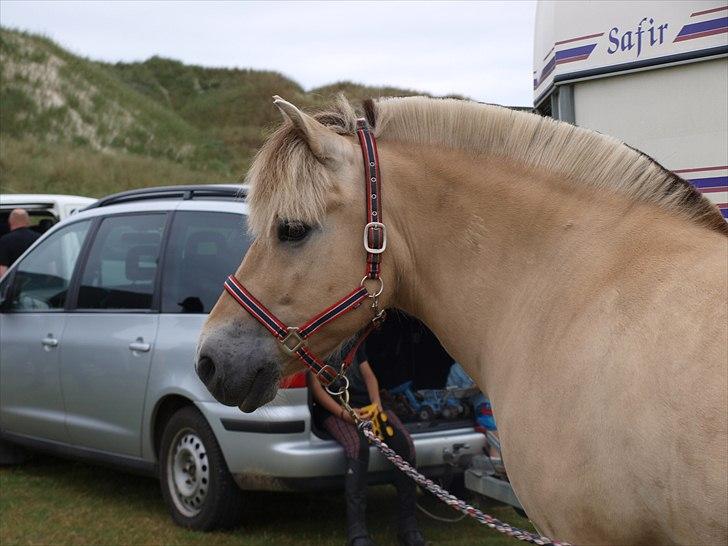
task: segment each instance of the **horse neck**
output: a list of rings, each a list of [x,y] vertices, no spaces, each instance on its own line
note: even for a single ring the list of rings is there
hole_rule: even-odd
[[[579,294],[599,289],[605,266],[595,253],[612,245],[620,247],[621,259],[628,259],[620,243],[633,236],[636,224],[647,223],[635,204],[619,197],[597,197],[595,191],[507,160],[439,149],[420,148],[383,142],[380,147],[383,168],[385,221],[391,225],[388,250],[396,267],[393,305],[424,319],[446,348],[483,387],[507,381],[518,365],[530,366],[525,352],[519,362],[517,346],[539,338],[541,325],[552,321],[555,308],[563,317],[577,311]],[[641,232],[651,231],[647,224]]]

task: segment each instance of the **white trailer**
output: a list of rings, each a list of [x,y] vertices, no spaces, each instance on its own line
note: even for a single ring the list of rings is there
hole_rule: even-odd
[[[570,2],[555,0],[540,0],[536,7],[533,78],[535,108],[541,113],[618,137],[692,183],[721,209],[723,216],[728,218],[728,4],[726,0],[654,1],[615,2],[611,1]]]
[[[533,77],[534,107],[539,113],[615,136],[648,155],[692,183],[719,207],[724,217],[728,218],[728,2],[716,0],[672,1],[668,2],[638,1],[633,2],[540,0],[536,10]],[[485,456],[478,456],[465,472],[465,484],[468,489],[521,509],[520,505],[509,484]]]

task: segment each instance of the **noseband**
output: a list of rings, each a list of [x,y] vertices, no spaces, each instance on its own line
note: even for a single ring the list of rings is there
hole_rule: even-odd
[[[379,309],[378,298],[383,290],[383,281],[381,277],[381,259],[387,243],[386,228],[382,222],[381,205],[381,181],[376,141],[369,128],[367,121],[363,118],[357,120],[357,132],[364,162],[366,190],[367,220],[363,235],[363,244],[367,254],[365,274],[358,287],[328,308],[313,317],[303,325],[289,328],[248,291],[233,275],[229,275],[224,285],[226,291],[276,338],[282,351],[289,356],[296,355],[310,369],[324,386],[328,386],[343,373],[351,362],[358,348],[373,328],[383,317],[384,311]],[[358,307],[368,298],[372,299],[372,307],[375,315],[371,323],[344,358],[341,370],[337,371],[310,351],[307,346],[307,340],[325,325],[337,318]],[[374,291],[370,292],[366,285],[368,281],[375,281],[379,283]]]

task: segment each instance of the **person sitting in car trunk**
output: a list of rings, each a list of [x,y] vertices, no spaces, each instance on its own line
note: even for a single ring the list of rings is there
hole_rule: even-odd
[[[310,372],[308,384],[313,394],[315,419],[344,448],[346,459],[345,489],[347,516],[347,546],[370,546],[374,544],[368,533],[365,521],[367,472],[369,459],[369,445],[367,439],[358,429],[353,419],[333,397],[329,395]],[[382,410],[378,381],[368,360],[367,347],[383,334],[381,330],[375,330],[358,351],[346,375],[349,380],[350,405],[361,419],[370,419],[374,412]],[[416,484],[402,472],[396,470],[395,481],[399,503],[398,538],[401,545],[408,546],[423,546],[427,543],[416,525]],[[386,420],[388,432],[385,441],[393,450],[411,464],[415,465],[415,449],[410,435],[393,411],[386,411]]]

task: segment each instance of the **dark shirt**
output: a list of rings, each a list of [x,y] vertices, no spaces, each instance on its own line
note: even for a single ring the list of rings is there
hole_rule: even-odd
[[[350,406],[357,408],[365,406],[371,403],[360,369],[359,362],[368,361],[378,381],[380,388],[392,388],[414,379],[414,389],[443,388],[453,360],[440,344],[436,337],[423,323],[401,311],[388,310],[387,318],[381,326],[373,331],[358,350],[353,362],[346,375],[349,379]],[[313,401],[314,418],[318,425],[329,413]],[[338,369],[340,360],[348,351],[348,347],[344,347],[339,359],[333,359],[334,368]],[[309,380],[316,380],[309,372]]]
[[[40,236],[38,233],[29,228],[18,228],[0,237],[0,265],[8,267],[12,265]]]
[[[365,350],[366,356],[382,388],[392,388],[414,379],[414,389],[426,389],[441,388],[445,383],[453,359],[440,344],[436,336],[420,321],[401,311],[387,310],[387,320],[365,341]]]
[[[357,354],[351,365],[347,371],[346,375],[349,381],[350,405],[357,408],[363,407],[372,404],[366,384],[361,372],[361,363],[366,360],[365,353],[360,349]]]

